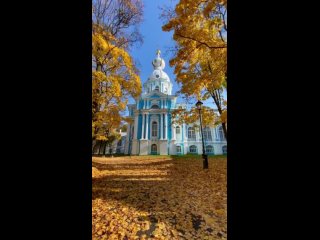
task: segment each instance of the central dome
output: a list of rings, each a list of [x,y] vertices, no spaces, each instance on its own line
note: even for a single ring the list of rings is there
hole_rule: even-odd
[[[165,72],[160,69],[155,69],[152,73],[150,77],[148,78],[151,80],[163,79],[167,81],[171,81],[170,80],[168,76]]]
[[[159,51],[158,49],[156,58],[152,61],[152,64],[154,69],[152,73],[144,84],[143,86],[145,91],[145,93],[149,93],[153,91],[158,91],[167,94],[171,95],[172,88],[172,84],[169,77],[166,72],[162,71],[165,67],[165,61],[160,56],[160,49]]]

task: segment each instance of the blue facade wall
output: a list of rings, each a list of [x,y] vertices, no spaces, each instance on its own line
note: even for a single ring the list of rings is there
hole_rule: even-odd
[[[139,109],[142,109],[143,107],[143,100],[140,100],[139,103]]]
[[[142,131],[142,116],[143,115],[139,114],[138,121],[138,137],[137,135],[138,139],[141,139]]]
[[[159,119],[159,123],[158,126],[159,124],[158,129],[159,129],[158,132],[158,139],[160,139],[160,131],[161,127],[160,129],[161,119],[161,114],[158,114]]]
[[[148,134],[148,139],[152,139],[150,138],[151,134],[152,127],[151,124],[151,115],[147,115],[149,116],[148,119],[148,125],[149,129]]]
[[[167,117],[168,123],[167,121],[168,131],[168,139],[171,140],[172,138],[172,131],[170,130],[172,130],[171,115],[172,114],[168,114],[168,119]]]

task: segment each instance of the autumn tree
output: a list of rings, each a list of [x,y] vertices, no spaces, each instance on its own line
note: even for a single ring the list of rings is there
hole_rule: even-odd
[[[123,125],[122,127],[121,125],[121,131],[123,132],[127,132],[128,129],[126,128],[128,128],[127,125]]]
[[[130,96],[135,98],[141,94],[141,82],[138,75],[138,71],[129,53],[129,49],[133,44],[142,42],[142,38],[137,28],[142,19],[142,4],[140,0],[94,0],[92,7],[93,14],[92,17],[92,60],[93,64],[92,75],[92,139],[98,141],[103,142],[110,145],[110,141],[117,139],[117,134],[115,130],[118,129],[122,120],[121,112],[125,110],[128,99]]]
[[[199,110],[195,107],[190,108],[190,109],[180,107],[177,109],[172,110],[172,115],[173,123],[179,124],[178,125],[195,123],[199,120]],[[201,111],[202,117],[202,122],[203,126],[212,127],[215,125],[216,121],[216,116],[214,113],[213,109],[208,107],[203,106]],[[195,126],[199,127],[196,123],[195,125]]]
[[[195,98],[204,100],[211,97],[218,110],[219,116],[219,121],[222,125],[225,136],[227,140],[227,103],[223,96],[223,92],[227,90],[227,80],[226,76],[227,68],[227,1],[215,0],[181,0],[176,4],[175,9],[163,8],[163,12],[162,16],[166,22],[162,29],[165,31],[173,31],[173,38],[176,44],[172,50],[173,58],[169,61],[170,65],[175,67],[174,71],[178,83],[181,83],[181,93]]]

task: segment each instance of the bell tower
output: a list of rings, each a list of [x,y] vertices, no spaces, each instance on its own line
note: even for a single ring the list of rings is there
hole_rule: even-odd
[[[164,70],[165,66],[165,62],[163,58],[160,57],[161,51],[157,49],[155,59],[153,59],[152,64],[152,65],[154,69],[152,73],[144,84],[144,91],[145,93],[149,93],[153,91],[160,92],[164,93],[165,94],[171,95],[172,89],[172,84],[169,77]]]

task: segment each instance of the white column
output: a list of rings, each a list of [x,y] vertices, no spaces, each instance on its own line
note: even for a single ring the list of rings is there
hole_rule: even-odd
[[[214,141],[216,141],[218,139],[217,130],[215,126],[214,131]]]
[[[176,132],[175,125],[172,125],[172,140],[176,140]],[[180,130],[181,130],[181,129],[180,128]]]
[[[149,115],[147,112],[146,117],[146,135],[145,139],[148,139],[148,125],[149,119]]]
[[[127,134],[126,141],[128,142],[131,137],[130,134],[131,136],[131,130],[130,132],[131,128],[131,124],[129,123],[127,126]]]
[[[198,134],[197,131],[195,135],[196,135],[196,141],[200,141],[201,135],[201,130],[199,125],[198,130]],[[196,131],[196,127],[195,130]]]
[[[142,132],[141,139],[144,139],[144,132],[145,118],[145,114],[142,114]]]
[[[160,117],[160,140],[164,139],[163,138],[163,115],[161,112]]]
[[[164,138],[167,139],[168,130],[167,117],[167,113],[165,113],[165,117],[164,130],[165,131],[164,134]]]
[[[137,139],[138,125],[138,113],[135,117],[134,132],[134,139]]]

